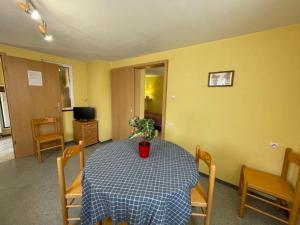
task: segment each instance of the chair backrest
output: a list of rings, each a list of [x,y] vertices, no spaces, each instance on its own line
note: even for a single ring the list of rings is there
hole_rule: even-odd
[[[201,160],[208,166],[209,172],[209,181],[207,195],[207,201],[208,207],[211,207],[213,197],[214,185],[215,181],[216,167],[213,163],[212,157],[211,156],[208,152],[204,151],[201,151],[200,146],[196,146],[196,153],[195,158],[198,169],[199,169],[200,160]]]
[[[55,117],[47,117],[45,118],[38,118],[32,119],[32,130],[34,137],[38,137],[36,136],[40,135],[40,131],[39,129],[40,127],[45,125],[49,126],[49,124],[53,128],[55,133],[57,133],[59,132],[59,128],[58,119]],[[49,130],[48,128],[47,132]]]
[[[83,141],[81,141],[80,140],[79,145],[71,146],[65,149],[62,156],[57,158],[58,176],[60,189],[61,193],[65,193],[66,191],[65,179],[64,168],[70,158],[74,156],[79,154],[80,156],[80,171],[83,171],[84,165],[84,156],[83,145]]]
[[[282,168],[281,177],[285,179],[287,179],[288,172],[290,163],[291,163],[295,164],[298,168],[298,175],[296,185],[295,191],[300,191],[300,175],[299,171],[300,167],[300,155],[296,153],[293,152],[291,148],[286,148],[285,153],[284,160]]]

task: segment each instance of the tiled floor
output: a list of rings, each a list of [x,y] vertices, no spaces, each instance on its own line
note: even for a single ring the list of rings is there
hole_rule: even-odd
[[[12,140],[11,136],[8,136],[4,137],[0,137],[0,163],[5,161],[14,159],[14,153]]]
[[[28,157],[22,159],[12,160],[0,163],[0,225],[62,225],[58,187],[56,157],[62,153],[59,151],[48,151],[43,154],[44,163],[38,163],[34,156]],[[239,206],[239,196],[237,190],[222,183],[217,182],[215,188],[213,208],[211,225],[282,225],[282,223],[247,209],[243,219],[238,216]],[[65,170],[67,177],[67,183],[78,173],[79,161],[76,157],[70,161]],[[268,210],[275,215],[282,214],[282,211],[278,210],[273,207],[269,207],[254,200],[253,203]],[[85,149],[86,160],[90,157],[97,148],[101,148],[102,144],[96,144]],[[203,225],[203,219],[193,217],[187,225]],[[203,184],[207,184],[207,177],[200,177]],[[112,222],[106,221],[105,225],[110,225]],[[78,225],[81,223],[74,223],[74,225]],[[79,215],[79,211],[75,214]]]

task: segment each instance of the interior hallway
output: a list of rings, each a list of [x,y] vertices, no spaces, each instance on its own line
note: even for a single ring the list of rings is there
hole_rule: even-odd
[[[13,147],[12,138],[11,136],[6,136],[4,137],[0,137],[0,163],[5,161],[14,159],[14,151]]]

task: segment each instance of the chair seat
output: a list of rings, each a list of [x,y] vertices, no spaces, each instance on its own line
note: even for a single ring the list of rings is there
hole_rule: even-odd
[[[194,187],[192,188],[191,193],[191,204],[192,206],[201,207],[207,207],[207,202],[205,193],[203,188],[201,184],[199,183]]]
[[[82,196],[82,186],[81,182],[82,176],[82,170],[76,177],[73,181],[71,185],[67,188],[65,197],[68,198],[78,198]]]
[[[244,180],[248,183],[248,187],[253,189],[279,198],[285,200],[289,202],[292,202],[294,198],[294,193],[289,183],[284,179],[279,176],[249,168],[245,167],[243,171]]]
[[[52,141],[61,139],[62,137],[63,136],[59,133],[53,133],[51,134],[43,135],[35,137],[35,139],[41,143]]]

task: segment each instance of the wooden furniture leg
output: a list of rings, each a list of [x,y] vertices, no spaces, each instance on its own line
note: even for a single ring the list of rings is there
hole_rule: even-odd
[[[242,193],[242,187],[244,178],[243,177],[243,171],[245,167],[245,165],[242,165],[240,174],[239,189],[240,196]]]
[[[37,142],[37,149],[38,161],[41,162],[42,162],[42,160],[40,148],[40,144],[41,143]]]
[[[245,206],[246,198],[247,194],[247,190],[248,186],[246,182],[244,181],[242,185],[242,193],[240,203],[240,217],[243,217],[244,216]]]
[[[65,147],[64,146],[64,142],[63,137],[60,139],[61,143],[62,152],[63,152]]]
[[[300,205],[300,195],[298,194],[296,194],[294,202],[292,206],[292,207],[289,218],[289,225],[295,225],[297,224],[298,216]]]

